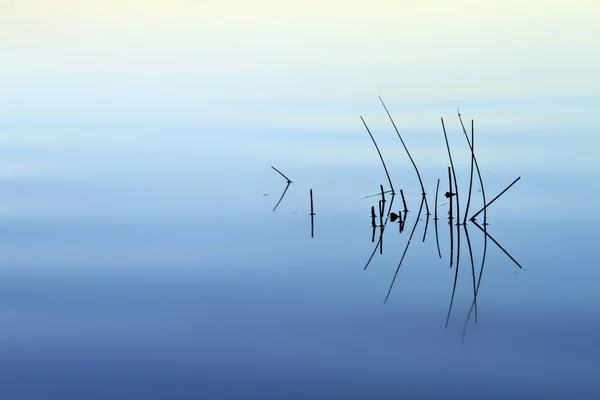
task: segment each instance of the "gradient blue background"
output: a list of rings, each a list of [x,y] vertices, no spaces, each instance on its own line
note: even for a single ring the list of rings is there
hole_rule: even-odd
[[[599,173],[599,29],[596,2],[501,2],[493,9],[475,2],[413,4],[381,1],[337,7],[332,0],[282,6],[265,0],[251,6],[235,0],[219,7],[196,2],[2,1],[0,136],[0,396],[11,399],[318,398],[598,398],[600,307],[597,261]],[[468,189],[469,151],[455,113],[459,106],[467,123],[475,118],[476,150],[489,199],[520,175],[521,180],[488,209],[489,231],[526,269],[520,270],[490,241],[478,302],[479,324],[469,322],[463,341],[463,327],[474,295],[465,243],[450,325],[444,329],[455,271],[448,267],[449,239],[447,223],[439,221],[442,260],[438,259],[432,220],[423,244],[423,221],[419,224],[387,305],[382,304],[416,216],[421,192],[414,171],[376,95],[383,95],[418,165],[432,206],[438,177],[445,192],[448,160],[439,118],[445,119],[463,197]],[[407,231],[399,234],[396,225],[385,233],[383,255],[376,255],[366,272],[362,270],[372,251],[369,210],[378,198],[361,198],[388,184],[377,154],[358,116],[367,120],[386,159],[396,189],[404,189],[410,211]],[[286,184],[269,166],[276,165],[294,181],[277,211],[272,210]],[[475,226],[469,226],[477,267],[481,261],[482,234]],[[315,238],[311,240],[308,193],[312,187],[315,199]],[[471,212],[483,206],[476,191]]]

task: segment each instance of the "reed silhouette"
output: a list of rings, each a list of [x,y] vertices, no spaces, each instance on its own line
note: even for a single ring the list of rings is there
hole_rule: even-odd
[[[459,118],[462,128],[464,134],[471,151],[471,159],[473,163],[474,161],[475,166],[478,176],[480,184],[482,195],[483,203],[485,207],[486,203],[486,199],[482,176],[477,159],[475,155],[474,146],[474,120],[471,120],[471,138],[470,142],[462,120],[461,114],[459,112]],[[484,209],[484,224],[487,224],[487,215]],[[467,216],[467,212],[465,212],[465,219]]]
[[[401,188],[400,192],[403,203],[403,207],[404,207],[403,211],[406,213],[408,212],[406,200],[405,199],[403,190]]]
[[[453,205],[452,198],[453,194],[452,189],[451,168],[448,166],[448,177],[449,191],[445,194],[449,199],[449,216],[450,238],[450,268],[453,264],[454,254],[454,239],[452,225],[453,227]]]
[[[288,184],[293,182],[289,179],[289,178],[276,168],[273,166],[270,167],[277,172],[283,177],[287,180]]]
[[[383,226],[383,216],[385,212],[385,202],[386,202],[384,190],[383,185],[380,185],[381,192],[380,209],[380,225]]]
[[[380,101],[390,120],[409,158],[414,168],[418,178],[422,191],[422,195],[425,199],[426,211],[428,215],[430,213],[428,204],[427,202],[425,189],[419,172],[417,166],[408,149],[389,111],[387,107],[381,97],[382,96],[378,96]]]
[[[311,221],[311,238],[314,238],[314,218],[315,214],[314,212],[313,195],[313,191],[314,190],[310,189],[310,205],[311,213],[310,211]]]
[[[471,282],[473,293],[473,299],[463,329],[463,341],[466,334],[468,323],[473,314],[475,323],[479,321],[478,297],[485,266],[489,240],[493,242],[505,255],[521,269],[524,269],[511,254],[487,232],[487,208],[512,187],[521,177],[516,179],[489,202],[487,202],[480,166],[475,153],[474,121],[471,119],[471,136],[468,135],[459,109],[457,109],[459,121],[470,151],[469,187],[464,215],[461,221],[458,181],[448,137],[443,118],[440,118],[449,161],[447,169],[448,177],[448,191],[444,194],[448,201],[448,220],[450,241],[449,262],[450,268],[455,267],[451,295],[449,301],[445,324],[447,329],[451,318],[459,280],[461,255],[461,237],[465,236],[471,269]],[[408,209],[404,191],[399,190],[403,208],[396,213],[392,211],[396,193],[381,151],[363,117],[360,117],[377,151],[390,185],[391,190],[385,190],[384,185],[380,184],[378,193],[361,197],[361,199],[377,196],[377,210],[374,205],[370,205],[371,243],[376,243],[364,268],[366,270],[377,252],[383,254],[383,237],[389,222],[398,223],[401,234],[407,221]],[[421,188],[421,202],[412,228],[384,299],[384,305],[388,302],[400,270],[404,263],[425,206],[426,214],[422,242],[426,241],[430,215],[431,215],[420,173],[388,109],[380,96],[380,100],[416,172]],[[483,205],[469,220],[483,233],[483,246],[481,264],[477,275],[475,264],[475,258],[467,221],[473,195],[473,184],[474,170],[477,174],[482,193]],[[439,243],[438,220],[438,208],[446,203],[438,203],[440,179],[437,179],[434,210],[435,236],[438,258],[443,259]],[[275,211],[285,196],[292,181],[272,165],[272,168],[287,180],[287,184],[279,200],[273,209]],[[311,238],[314,238],[314,211],[313,190],[310,189]],[[483,212],[483,228],[475,219]],[[379,228],[379,239],[375,240],[376,228]],[[391,198],[386,200],[386,193],[391,193]],[[456,232],[454,232],[454,223],[456,219]]]
[[[428,228],[429,221],[431,214],[427,214],[426,217],[424,232],[422,241],[423,243],[425,242]]]
[[[438,225],[438,218],[437,214],[438,204],[438,196],[440,180],[439,178],[437,181],[435,200],[434,209],[435,216],[434,214],[434,224],[436,240],[437,249],[439,257],[440,258],[442,258],[439,242]]]
[[[376,227],[375,219],[376,217],[374,206],[371,206],[371,215],[372,223],[372,227]]]
[[[375,146],[383,166],[391,189],[392,193],[394,193],[394,190],[392,182],[386,165],[380,150],[372,134],[363,117],[362,116],[360,117],[369,135]]]
[[[511,187],[518,181],[522,178],[520,177],[516,179],[507,187],[500,193],[488,203],[484,205],[484,207],[471,217],[471,220],[474,221],[477,215],[478,215],[483,211],[490,205],[507,191]]]
[[[380,232],[378,241],[375,247],[364,268],[366,270],[373,258],[378,249],[380,249],[380,254],[383,254],[383,234],[389,219],[389,221],[394,222],[399,216],[391,211],[393,204],[395,196],[393,193],[391,196],[390,205],[387,212],[385,221],[379,225],[380,227]],[[371,208],[372,230],[372,242],[376,241],[375,240],[375,232],[376,228],[375,219],[376,218],[374,205]],[[382,209],[380,205],[380,214]],[[381,204],[381,201],[378,202]]]
[[[440,180],[439,178],[437,181],[435,197],[434,216],[434,220],[438,220],[437,210],[438,208],[438,196]]]
[[[404,230],[405,224],[407,217],[407,212],[402,213],[401,211],[400,215],[399,228],[399,233],[402,233]]]
[[[469,143],[469,139],[463,124],[461,115],[459,109],[457,109],[457,113],[464,133],[471,152],[470,176],[469,183],[469,188],[467,202],[464,216],[463,225],[466,223],[468,212],[470,205],[472,192],[473,180],[474,161],[475,157],[472,145],[474,141],[474,135],[473,122],[472,120],[471,139],[471,143]]]

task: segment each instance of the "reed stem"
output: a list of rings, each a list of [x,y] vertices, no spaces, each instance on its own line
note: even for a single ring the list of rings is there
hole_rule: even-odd
[[[378,96],[398,136],[410,160],[416,172],[422,191],[422,195],[426,197],[426,194],[422,180],[416,164],[409,151],[389,111],[387,107],[381,97],[382,96]],[[427,200],[425,197],[426,214],[430,214],[428,205]]]
[[[465,211],[464,216],[463,224],[466,224],[468,212],[470,205],[472,193],[473,178],[474,166],[474,151],[473,124],[472,120],[472,134],[471,143],[468,145],[471,151],[471,155],[470,176],[469,185],[468,198]],[[465,135],[468,143],[469,143],[468,137],[465,130],[461,115],[459,110],[457,109],[458,116]]]
[[[394,190],[392,182],[387,168],[381,153],[377,144],[374,138],[363,117],[362,116],[360,117],[367,131],[375,146],[383,166],[389,183],[392,191],[394,194]]]
[[[276,168],[273,166],[270,167],[275,170],[277,172],[283,177],[287,180],[288,183],[292,183],[292,181],[280,171]]]
[[[522,178],[520,177],[519,177],[516,179],[507,187],[499,194],[487,204],[480,210],[474,215],[471,218],[472,221],[474,221],[475,217],[481,213],[483,211],[497,199],[509,189],[518,181]]]
[[[444,122],[442,117],[441,121],[445,139],[449,158],[451,168],[454,182],[456,199],[456,212],[457,224],[460,221],[459,194],[456,175],[451,154],[450,148]]]

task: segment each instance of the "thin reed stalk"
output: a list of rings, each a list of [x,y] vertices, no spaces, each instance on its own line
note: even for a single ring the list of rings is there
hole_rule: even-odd
[[[314,215],[315,215],[314,211],[313,196],[313,191],[314,190],[310,189],[310,206],[311,210],[310,214],[311,218],[311,238],[314,238]]]
[[[437,212],[438,206],[438,196],[440,181],[440,179],[438,179],[437,182],[435,198],[434,211],[434,220],[438,220]]]
[[[442,117],[441,120],[444,135],[448,153],[451,168],[453,177],[455,190],[456,200],[456,212],[457,224],[460,220],[460,212],[459,193],[456,175],[454,166],[447,135],[443,119]]]
[[[457,108],[457,113],[466,138],[470,148],[471,152],[470,176],[469,185],[468,197],[465,211],[464,216],[463,224],[466,224],[468,212],[470,205],[472,193],[473,179],[474,165],[474,161],[475,157],[473,148],[471,144],[474,142],[473,125],[472,121],[472,134],[471,143],[469,143],[469,139],[464,126],[461,115],[459,110]]]
[[[387,107],[381,97],[382,96],[378,96],[398,136],[410,160],[416,172],[422,191],[422,196],[426,197],[426,192],[419,172],[417,166],[408,149],[389,111]],[[428,203],[425,197],[426,214],[430,214]]]
[[[462,128],[470,148],[472,156],[472,161],[474,162],[475,166],[478,176],[482,193],[482,197],[484,206],[487,204],[486,201],[485,192],[482,178],[480,169],[475,155],[474,140],[474,119],[471,120],[471,140],[470,142],[463,123],[461,115],[459,113],[459,119],[461,123]],[[487,213],[484,209],[484,225],[487,225]],[[467,216],[467,212],[465,212],[465,219]]]
[[[436,238],[436,246],[437,244],[438,255],[440,259],[442,258],[439,241],[438,228],[438,219],[434,219],[435,232]]]
[[[449,216],[450,238],[450,269],[453,264],[454,248],[454,243],[453,228],[452,230],[453,224],[453,206],[452,197],[453,195],[452,188],[451,169],[452,168],[448,167],[448,176],[449,190],[448,194],[449,202]]]
[[[403,203],[404,210],[403,210],[405,213],[408,212],[407,205],[403,192],[402,188],[400,191],[400,192]]]
[[[388,170],[381,153],[379,148],[374,138],[363,117],[362,116],[360,117],[367,131],[375,146],[383,166],[389,183],[392,191],[394,194],[394,190],[393,186]]]
[[[380,185],[381,192],[380,209],[380,226],[383,226],[383,216],[385,212],[385,201],[386,203],[383,185]]]
[[[474,215],[471,218],[472,222],[474,220],[477,215],[478,215],[483,211],[497,199],[509,189],[518,181],[522,178],[520,177],[519,177],[516,179],[507,187],[499,194],[487,204],[480,210]]]
[[[287,180],[288,183],[292,183],[292,181],[280,171],[276,168],[273,166],[270,167],[275,170],[277,172],[283,177]]]
[[[427,229],[428,231],[428,225],[431,214],[427,214],[426,217],[426,219],[424,231],[422,242],[424,243],[426,239]]]

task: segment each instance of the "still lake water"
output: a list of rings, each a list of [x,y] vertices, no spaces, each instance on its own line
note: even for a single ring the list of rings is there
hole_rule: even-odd
[[[598,290],[597,246],[600,217],[597,199],[600,194],[597,119],[589,104],[565,102],[536,104],[529,119],[511,119],[488,104],[463,104],[464,121],[476,120],[476,150],[489,200],[520,175],[522,179],[488,209],[488,232],[525,268],[521,269],[488,239],[485,269],[477,297],[478,322],[465,322],[474,297],[471,268],[464,236],[456,292],[448,327],[444,328],[456,270],[449,268],[450,240],[446,204],[438,206],[441,260],[438,256],[432,219],[424,242],[425,217],[423,213],[387,303],[383,302],[415,222],[421,197],[417,177],[398,139],[375,100],[337,108],[340,126],[331,121],[304,126],[279,121],[276,125],[168,126],[3,119],[2,224],[0,246],[0,369],[2,398],[118,399],[211,398],[600,398],[600,297]],[[416,105],[395,120],[421,172],[432,212],[437,178],[441,179],[440,204],[447,189],[447,153],[437,111],[446,119],[458,177],[463,212],[468,188],[469,152],[451,103]],[[362,106],[387,163],[396,190],[403,189],[410,210],[404,232],[390,222],[383,236],[383,254],[376,253],[367,270],[363,269],[373,250],[370,210],[379,197],[363,197],[389,186],[375,150],[360,121]],[[467,224],[478,277],[485,235],[475,225]],[[269,166],[274,165],[293,180],[278,208],[272,211],[287,183]],[[314,239],[310,237],[309,189],[314,189],[315,215]],[[285,104],[309,120],[312,110],[304,104]],[[476,180],[470,215],[483,206]],[[411,111],[420,111],[422,124],[408,125]],[[389,101],[392,114],[407,104]],[[401,209],[401,198],[395,196],[394,211]]]

